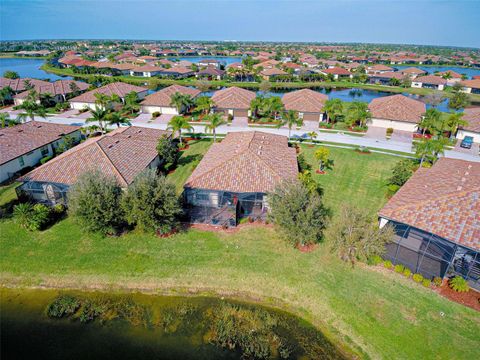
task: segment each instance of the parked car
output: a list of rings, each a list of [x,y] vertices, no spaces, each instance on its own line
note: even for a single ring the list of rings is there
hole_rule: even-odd
[[[460,147],[464,148],[469,149],[472,147],[473,141],[473,137],[471,136],[465,136],[460,145]]]

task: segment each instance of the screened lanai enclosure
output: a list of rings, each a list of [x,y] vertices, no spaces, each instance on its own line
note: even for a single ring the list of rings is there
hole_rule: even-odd
[[[187,188],[184,192],[187,213],[191,223],[201,223],[227,227],[236,226],[242,218],[249,218],[254,221],[257,220],[265,220],[267,212],[267,207],[265,194],[261,193],[238,193],[223,191],[196,189]]]
[[[69,187],[68,185],[55,183],[45,182],[27,181],[15,189],[19,198],[28,198],[35,202],[51,205],[61,204],[66,205],[67,201],[67,194]]]
[[[392,261],[395,264],[401,264],[407,267],[413,272],[419,273],[428,278],[439,277],[447,277],[459,275],[465,278],[473,288],[480,290],[480,252],[457,244],[435,235],[401,223],[389,222],[395,227],[395,234],[393,242],[387,245],[387,252],[385,258]]]

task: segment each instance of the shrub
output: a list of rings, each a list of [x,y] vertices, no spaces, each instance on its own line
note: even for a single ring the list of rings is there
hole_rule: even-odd
[[[57,214],[62,214],[64,213],[66,209],[64,205],[62,204],[55,204],[51,209],[52,213]]]
[[[384,262],[384,267],[388,269],[392,269],[393,267],[393,265],[391,261],[389,260],[388,260]]]
[[[429,288],[431,284],[431,280],[427,279],[423,279],[422,284],[423,286],[428,288],[428,286]]]
[[[456,276],[449,280],[449,287],[453,290],[457,292],[468,292],[470,288],[467,281],[463,278],[460,276]]]
[[[397,264],[396,266],[395,264],[394,271],[398,273],[404,273],[402,272],[406,269],[405,268],[403,265],[399,264]]]
[[[269,201],[271,209],[269,217],[281,230],[284,236],[292,245],[296,245],[300,244],[305,245],[316,243],[322,239],[327,220],[330,215],[330,211],[323,205],[322,197],[316,192],[312,192],[302,183],[295,181],[290,182],[285,182],[277,187],[273,192],[269,194]]]
[[[424,278],[423,277],[421,274],[415,273],[412,278],[413,278],[414,281],[418,283],[422,282]]]
[[[163,234],[170,232],[178,225],[178,217],[182,211],[177,196],[175,186],[171,183],[167,181],[165,177],[159,176],[152,169],[141,173],[129,187],[127,191],[124,195],[121,203],[128,223],[135,226],[141,231],[150,232],[158,231]]]
[[[367,265],[371,265],[375,266],[380,264],[384,261],[383,260],[379,255],[375,255],[370,257],[369,256],[367,263],[369,264]]]
[[[403,273],[404,276],[408,278],[412,275],[412,271],[410,269],[405,267]]]
[[[443,281],[443,279],[439,277],[434,277],[433,282],[435,286],[440,287],[442,285]]]
[[[51,318],[57,318],[68,317],[74,314],[80,306],[80,301],[74,297],[66,295],[58,296],[51,304],[49,304],[46,310],[47,316]]]
[[[156,148],[160,158],[162,161],[161,165],[163,169],[161,170],[167,170],[178,161],[179,150],[178,145],[171,137],[166,135],[162,135],[159,140]]]
[[[99,304],[89,300],[85,301],[80,310],[79,318],[80,322],[85,323],[91,322],[101,315],[107,310],[105,306],[102,306],[102,304]]]
[[[394,195],[400,188],[400,186],[395,184],[389,184],[387,188],[387,196],[390,197]]]
[[[42,165],[49,161],[54,157],[52,156],[47,156],[40,159],[40,164],[42,164]]]
[[[85,172],[78,180],[76,184],[71,187],[68,193],[68,203],[69,213],[80,222],[80,223],[87,231],[98,232],[104,235],[116,233],[123,223],[123,215],[120,203],[120,199],[122,191],[114,179],[99,172]]]
[[[152,113],[152,119],[154,119],[160,116],[161,114],[160,112],[156,111]]]
[[[387,136],[391,136],[394,130],[393,128],[387,128],[386,133]]]
[[[308,163],[303,154],[299,154],[297,157],[299,172],[302,173],[306,171],[310,171],[311,169],[311,165]]]
[[[367,148],[369,147],[363,146],[358,146],[360,147],[356,147],[355,150],[356,151],[360,153],[364,153],[365,154],[371,153],[371,151]]]
[[[392,176],[388,180],[388,184],[393,185],[397,185],[398,187],[397,189],[405,184],[409,178],[413,175],[415,165],[413,161],[408,159],[403,159],[395,164],[392,170]]]
[[[50,209],[46,206],[42,204],[37,204],[33,205],[29,203],[20,203],[22,204],[15,205],[13,210],[13,214],[20,226],[21,226],[31,231],[38,230],[42,229],[50,220]]]

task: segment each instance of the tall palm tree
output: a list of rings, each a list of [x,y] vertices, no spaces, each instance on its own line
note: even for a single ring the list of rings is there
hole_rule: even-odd
[[[459,127],[463,127],[468,126],[469,122],[463,119],[462,118],[464,114],[465,113],[450,113],[444,125],[444,130],[449,131],[453,134],[455,135]]]
[[[132,91],[125,96],[123,110],[128,113],[132,114],[138,111],[140,107],[138,103],[138,96],[136,92]]]
[[[208,132],[212,131],[213,135],[214,142],[216,142],[216,128],[222,125],[227,124],[227,122],[224,118],[222,114],[218,113],[215,113],[208,115],[208,119],[209,123],[205,126],[205,131]]]
[[[308,132],[308,134],[307,134],[312,142],[314,142],[312,141],[318,137],[318,136],[316,132],[314,131],[310,131],[312,132]]]
[[[200,112],[206,116],[214,105],[214,103],[210,96],[201,96],[196,99],[195,104],[196,102],[196,110]]]
[[[184,110],[186,110],[194,104],[193,100],[191,96],[187,94],[183,94],[179,92],[177,92],[172,95],[171,96],[171,100],[170,105],[175,107],[177,110],[178,114],[182,114]]]
[[[433,148],[432,144],[431,139],[429,139],[423,138],[418,144],[417,142],[415,149],[417,158],[421,159],[420,160],[420,166],[421,168],[426,158],[429,157],[433,156]]]
[[[108,95],[102,93],[98,93],[94,94],[95,98],[96,98],[95,103],[100,109],[100,107],[106,110],[106,109],[110,107],[111,103],[110,97]]]
[[[258,118],[259,117],[261,112],[262,112],[263,105],[265,100],[263,96],[259,95],[258,95],[251,101],[250,106],[250,110],[254,118]]]
[[[130,126],[131,124],[128,118],[118,112],[114,112],[106,115],[106,121],[107,121],[109,125],[117,125],[117,127],[120,127],[120,125],[126,125]]]
[[[371,118],[371,114],[368,110],[368,104],[363,102],[354,101],[349,105],[346,120],[351,126],[358,122],[360,126],[365,126],[367,121],[367,120]]]
[[[21,122],[25,122],[25,121],[28,117],[32,121],[34,121],[36,115],[37,116],[44,118],[46,118],[46,111],[44,107],[40,104],[36,103],[36,101],[26,100],[22,103],[22,104],[17,106],[17,108],[23,110],[23,112],[17,115],[17,119]]]
[[[422,135],[424,135],[427,130],[431,133],[437,133],[441,117],[441,112],[435,108],[431,108],[426,111],[426,112],[422,119],[419,123],[420,128],[422,128]]]
[[[324,105],[323,110],[327,115],[328,122],[332,121],[335,122],[339,115],[343,114],[343,104],[341,100],[339,99],[331,99],[326,101]]]
[[[86,122],[98,122],[101,132],[103,135],[105,132],[105,123],[108,113],[108,111],[103,107],[101,107],[95,106],[95,109],[90,111],[90,112],[92,116],[91,117],[86,119]]]
[[[290,139],[291,131],[292,127],[297,126],[301,126],[303,122],[303,120],[298,117],[298,113],[297,112],[293,110],[289,110],[288,112],[284,113],[280,126],[285,125],[289,128],[288,138]]]
[[[265,100],[263,104],[262,109],[265,115],[272,117],[276,120],[281,112],[284,110],[284,106],[282,101],[281,101],[280,97],[276,96],[273,96],[266,99]]]
[[[175,133],[178,132],[179,137],[180,145],[183,145],[182,138],[182,130],[185,130],[193,132],[193,127],[189,124],[187,119],[185,117],[181,116],[176,116],[172,117],[168,124],[167,130],[171,130]]]

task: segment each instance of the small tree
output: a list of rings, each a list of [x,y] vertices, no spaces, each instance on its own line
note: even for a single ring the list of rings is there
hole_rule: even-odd
[[[259,88],[259,90],[264,93],[266,93],[270,91],[271,87],[271,83],[269,81],[265,80],[264,80],[260,83]]]
[[[205,96],[199,96],[195,101],[195,105],[196,103],[195,109],[204,115],[207,115],[210,111],[211,109],[214,105],[213,101],[211,97]]]
[[[295,246],[300,244],[305,245],[313,244],[321,241],[323,237],[323,232],[330,214],[330,211],[323,205],[322,198],[317,192],[310,191],[303,183],[296,181],[287,182],[279,185],[269,196],[269,202],[271,209],[269,216],[272,221],[277,225],[288,242]]]
[[[335,122],[338,118],[340,116],[343,114],[343,102],[339,99],[330,99],[325,102],[323,110],[327,115],[328,122],[329,121]]]
[[[179,139],[180,143],[180,145],[183,145],[182,138],[182,130],[192,131],[193,133],[194,128],[189,123],[187,119],[182,116],[176,116],[172,117],[168,124],[168,125],[167,129],[173,131],[174,133],[178,132]]]
[[[145,232],[153,232],[158,231],[162,234],[170,232],[178,225],[178,217],[181,213],[181,209],[176,192],[175,186],[167,181],[165,177],[157,175],[154,170],[149,169],[139,175],[129,187],[122,200],[122,207],[125,213],[126,220],[130,225],[134,225],[139,230]]]
[[[333,160],[329,159],[330,151],[328,148],[324,147],[320,147],[314,153],[315,157],[319,163],[319,172],[323,172],[325,168],[331,169],[333,165]]]
[[[205,130],[206,132],[210,132],[210,130],[213,134],[213,141],[216,142],[216,129],[220,126],[227,124],[227,121],[224,119],[222,114],[218,113],[216,113],[208,115],[208,119],[206,119],[210,122],[205,126]]]
[[[317,133],[314,131],[310,131],[312,132],[308,132],[308,134],[307,134],[311,141],[313,142],[315,138],[316,139],[318,137]]]
[[[337,253],[343,261],[350,262],[353,267],[358,260],[365,261],[370,257],[383,255],[385,251],[385,245],[393,239],[394,233],[393,229],[388,225],[380,229],[376,223],[371,221],[370,217],[356,208],[349,206],[344,206],[335,220],[331,224],[327,230],[327,236],[332,243],[332,250]]]
[[[173,141],[171,137],[167,135],[162,135],[159,139],[157,146],[157,150],[159,157],[162,162],[162,166],[163,170],[167,170],[174,164],[175,164],[178,158],[178,147],[177,143]]]
[[[109,234],[115,234],[120,228],[123,223],[123,213],[120,206],[120,200],[122,192],[114,178],[109,177],[98,171],[93,171],[82,174],[74,185],[70,189],[68,193],[68,204],[69,212],[73,217],[77,219],[82,226],[89,231],[98,232],[104,235]]]
[[[19,78],[19,74],[17,72],[8,70],[3,73],[3,77],[9,79],[17,79]]]
[[[297,112],[293,110],[288,110],[284,115],[280,124],[280,126],[285,125],[289,128],[288,137],[290,140],[291,131],[292,127],[297,126],[301,126],[303,122],[303,120],[298,117],[298,113]]]
[[[407,159],[403,159],[396,163],[392,170],[392,176],[388,179],[389,184],[397,185],[398,186],[403,186],[413,174],[414,170],[414,164],[411,160]]]

